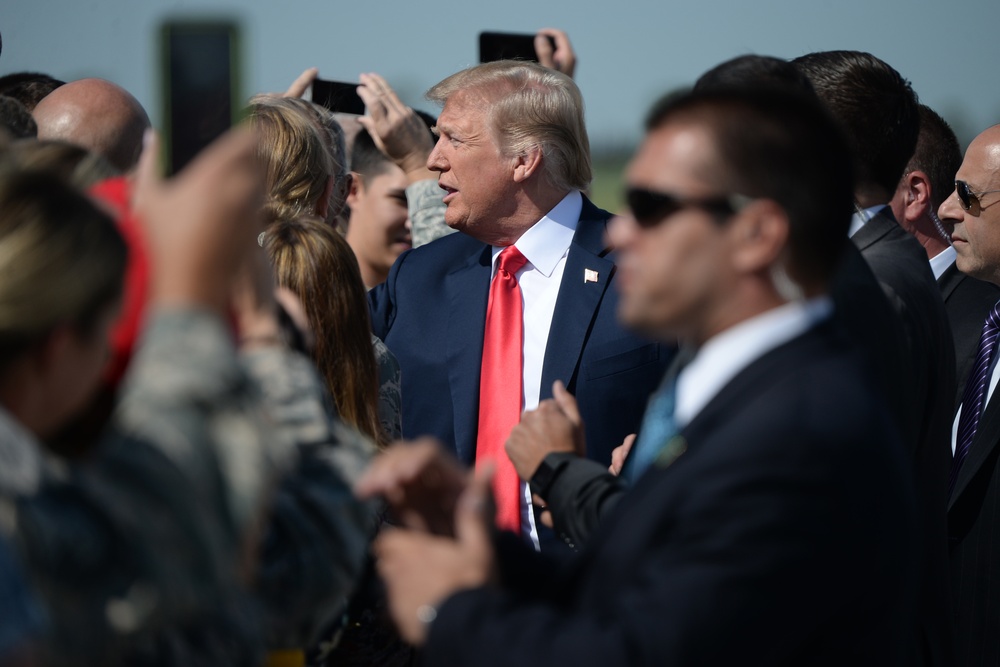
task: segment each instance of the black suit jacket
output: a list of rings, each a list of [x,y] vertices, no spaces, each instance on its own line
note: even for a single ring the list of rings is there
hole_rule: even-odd
[[[949,502],[948,515],[951,578],[957,665],[1000,665],[1000,574],[1000,534],[997,529],[1000,524],[1000,401],[995,393],[985,408],[969,452],[960,470]],[[992,303],[984,306],[982,301],[996,300],[989,290],[982,289],[982,284],[968,277],[961,284],[968,283],[983,295],[981,300],[970,300],[969,309],[988,311]],[[967,324],[968,344],[978,346],[978,340],[986,315],[982,314],[977,324],[970,313]],[[949,276],[942,274],[942,281]]]
[[[945,305],[955,346],[957,388],[954,409],[960,404],[968,374],[976,355],[983,325],[990,310],[1000,299],[1000,287],[968,276],[959,271],[954,263],[937,280]]]
[[[446,444],[466,464],[474,463],[478,421],[480,371],[486,312],[492,268],[490,246],[465,235],[455,233],[400,255],[385,282],[368,293],[374,331],[396,356],[402,370],[403,434],[406,439],[432,434]],[[576,233],[571,243],[551,325],[542,372],[540,399],[551,398],[551,384],[559,378],[576,397],[585,423],[588,457],[609,464],[612,449],[638,428],[647,401],[675,350],[625,331],[616,321],[617,294],[614,288],[614,255],[604,238],[609,215],[585,199]],[[596,271],[597,281],[584,281],[586,269]]]
[[[601,665],[897,665],[911,613],[917,575],[913,555],[916,527],[913,485],[898,437],[850,346],[823,325],[770,352],[737,375],[683,431],[687,450],[668,467],[651,467],[569,566],[554,570],[549,562],[505,543],[501,560],[504,589],[484,588],[457,593],[440,607],[426,646],[427,665]]]
[[[950,665],[952,650],[948,615],[945,611],[949,606],[946,512],[948,472],[950,468],[950,438],[956,382],[954,346],[944,305],[924,250],[917,240],[898,225],[886,206],[851,237],[874,273],[900,318],[904,335],[897,345],[905,354],[903,370],[889,391],[905,397],[908,419],[902,424],[904,441],[909,447],[914,463],[923,537],[921,551],[924,567],[920,601],[921,647],[918,665]]]

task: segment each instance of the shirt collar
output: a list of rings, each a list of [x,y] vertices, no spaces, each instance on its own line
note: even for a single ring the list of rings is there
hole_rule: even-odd
[[[535,269],[547,277],[551,276],[559,261],[566,253],[571,243],[577,227],[583,204],[582,196],[579,191],[573,190],[564,197],[556,206],[525,232],[521,236],[514,244]],[[492,260],[495,271],[497,258],[504,247],[492,246]]]
[[[724,386],[741,371],[761,356],[800,335],[819,322],[829,317],[833,310],[832,300],[824,296],[802,301],[790,302],[744,321],[718,334],[703,344],[693,359],[678,375],[675,414],[676,425],[683,427],[693,419]]]
[[[955,248],[949,245],[934,257],[929,260],[932,271],[936,279],[940,279],[944,272],[947,271],[956,259],[956,253]]]

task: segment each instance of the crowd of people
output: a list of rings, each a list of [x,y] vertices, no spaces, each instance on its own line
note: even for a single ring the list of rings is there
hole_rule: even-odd
[[[501,60],[457,71],[427,91],[438,117],[409,108],[377,73],[359,77],[366,116],[339,115],[302,98],[318,71],[308,70],[283,94],[260,93],[248,100],[245,119],[169,180],[159,174],[160,141],[139,101],[113,82],[24,72],[0,76],[0,665],[204,665],[914,665],[937,667],[1000,664],[1000,561],[993,553],[1000,500],[1000,364],[1000,124],[977,135],[964,155],[950,127],[892,66],[865,51],[826,51],[787,60],[750,54],[720,64],[651,107],[642,141],[625,172],[624,208],[615,216],[590,202],[591,158],[573,49],[565,32],[545,28],[535,38],[538,62]]]

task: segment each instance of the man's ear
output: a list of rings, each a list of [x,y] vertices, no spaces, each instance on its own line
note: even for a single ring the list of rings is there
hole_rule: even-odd
[[[358,202],[359,195],[363,190],[363,181],[361,175],[355,172],[351,172],[350,183],[346,200],[348,207],[355,206]]]
[[[905,220],[912,223],[920,219],[925,215],[931,206],[931,187],[928,175],[921,170],[915,170],[910,172],[903,177],[903,193],[904,197],[902,210]]]
[[[738,270],[751,273],[769,270],[772,265],[779,261],[787,245],[789,233],[789,223],[787,213],[780,205],[770,199],[758,199],[751,202],[736,215],[731,223],[731,233],[734,239],[733,262]]]
[[[543,155],[540,147],[536,145],[530,148],[524,153],[514,158],[514,181],[518,183],[522,183],[526,181],[533,175],[540,172],[543,159]]]
[[[905,175],[899,185],[897,192],[902,195],[902,199],[900,209],[904,218],[899,222],[907,222],[912,224],[924,217],[931,206],[931,181],[927,173],[915,168],[914,170]]]

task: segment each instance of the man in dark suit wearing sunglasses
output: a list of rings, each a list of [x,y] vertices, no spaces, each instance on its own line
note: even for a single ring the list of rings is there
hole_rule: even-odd
[[[995,323],[997,318],[995,306],[983,326],[978,352],[964,388],[962,402],[955,420],[948,515],[952,586],[958,665],[1000,664],[1000,635],[996,630],[1000,622],[1000,559],[997,554],[1000,543],[997,527],[1000,523],[1000,402],[994,392],[998,380]],[[1000,124],[986,130],[973,140],[957,173],[954,192],[941,204],[938,214],[951,234],[958,270],[972,277],[1000,285]]]

